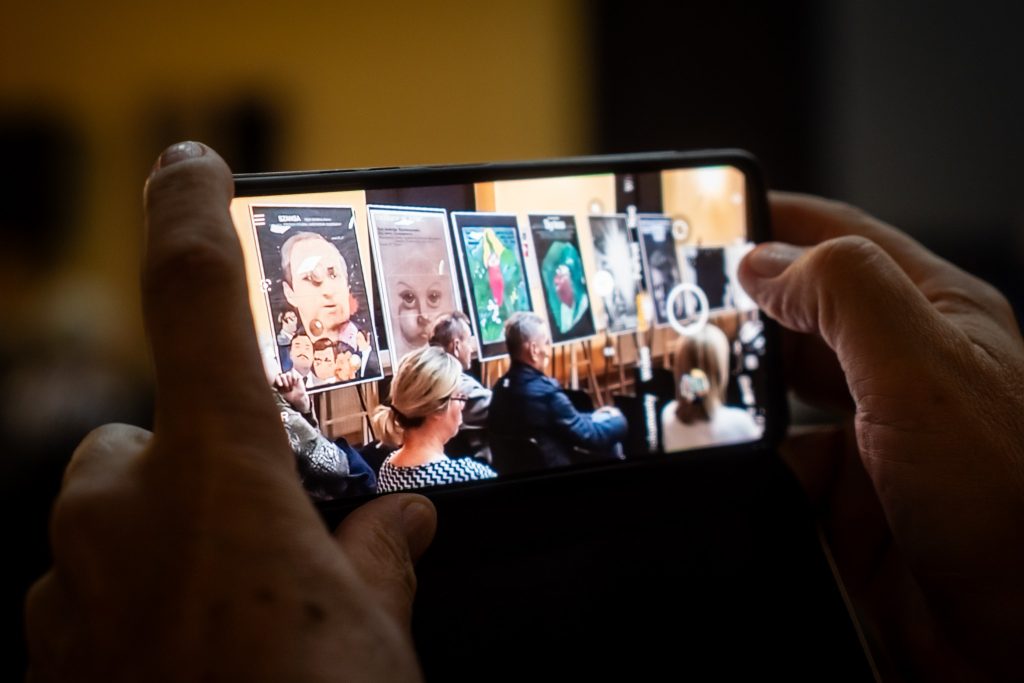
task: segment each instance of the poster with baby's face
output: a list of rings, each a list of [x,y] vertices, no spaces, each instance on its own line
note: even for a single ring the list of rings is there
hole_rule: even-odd
[[[368,207],[370,233],[377,270],[392,367],[396,366],[404,355],[427,344],[431,325],[438,316],[459,309],[459,298],[452,267],[453,261],[445,209],[372,206]]]
[[[606,331],[612,335],[635,331],[638,325],[638,315],[636,298],[638,289],[638,274],[634,268],[631,252],[633,248],[628,234],[627,217],[623,215],[590,216],[589,220],[594,248],[596,271],[593,275],[592,285],[595,292],[601,299],[605,313]]]
[[[350,206],[254,205],[250,208],[252,224],[260,256],[263,289],[277,338],[276,353],[280,371],[296,373],[311,392],[381,378],[377,341],[370,311],[355,227],[355,213]]]
[[[579,242],[574,215],[529,215],[530,225],[553,343],[565,343],[588,338],[596,334],[588,292],[587,279],[579,247]]]

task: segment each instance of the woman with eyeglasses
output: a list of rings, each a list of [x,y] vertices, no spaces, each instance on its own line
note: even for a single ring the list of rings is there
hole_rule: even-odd
[[[458,392],[462,368],[458,360],[442,348],[428,346],[409,353],[402,360],[393,378],[389,400],[374,412],[372,423],[378,438],[386,445],[401,446],[385,460],[379,471],[378,489],[382,493],[497,477],[495,470],[472,458],[449,458],[443,451],[445,443],[457,433],[461,424],[463,405],[468,397]]]

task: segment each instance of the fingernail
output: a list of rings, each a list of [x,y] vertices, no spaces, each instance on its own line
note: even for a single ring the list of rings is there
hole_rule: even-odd
[[[757,276],[763,278],[773,278],[781,274],[798,258],[804,253],[807,249],[780,242],[768,242],[760,245],[747,255],[746,260],[748,267]]]
[[[200,143],[191,141],[185,141],[170,146],[161,154],[154,166],[153,171],[161,169],[184,160],[203,156],[207,150],[206,146]]]
[[[436,515],[434,507],[427,499],[417,496],[409,499],[402,508],[402,524],[408,541],[410,545],[410,553],[414,560],[423,553],[429,545],[433,537],[436,520]]]

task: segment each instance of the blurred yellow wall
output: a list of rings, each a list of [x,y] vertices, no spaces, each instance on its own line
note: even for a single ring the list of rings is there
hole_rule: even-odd
[[[525,0],[422,2],[181,2],[37,2],[6,6],[0,28],[0,107],[39,104],[61,114],[79,128],[87,146],[89,167],[74,257],[62,276],[71,283],[89,280],[125,317],[118,333],[124,346],[138,349],[141,342],[136,284],[141,220],[141,189],[150,164],[168,140],[159,138],[160,122],[170,120],[189,137],[201,137],[210,109],[250,95],[275,108],[281,119],[280,169],[293,169],[523,159],[586,153],[590,138],[590,74],[587,59],[585,4],[577,0]]]

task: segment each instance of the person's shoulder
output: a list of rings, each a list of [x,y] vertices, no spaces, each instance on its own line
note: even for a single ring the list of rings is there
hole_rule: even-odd
[[[486,389],[483,384],[474,377],[466,372],[463,372],[460,381],[461,387],[464,391],[469,390],[473,390]]]
[[[670,419],[675,420],[675,415],[678,405],[678,401],[674,399],[664,405],[661,410],[661,417],[664,422]]]
[[[473,457],[466,457],[456,458],[449,461],[454,469],[474,478],[492,478],[498,475],[491,467],[472,458]]]
[[[754,423],[753,417],[745,409],[733,406],[722,406],[721,411],[724,420],[732,424],[739,424]]]
[[[757,435],[760,430],[753,416],[745,409],[737,407],[723,406],[715,417],[716,428],[740,438],[744,438]]]

